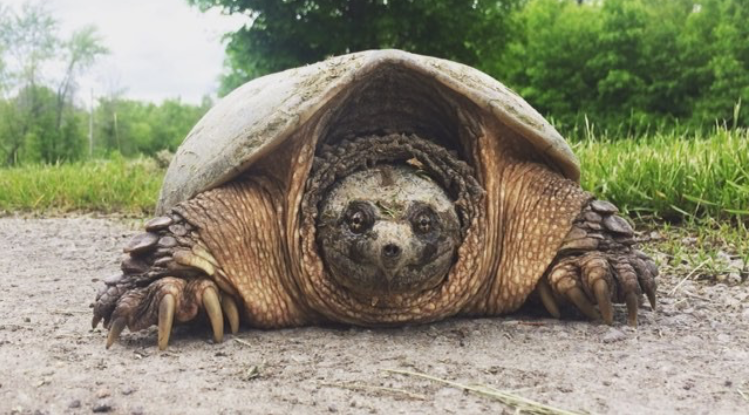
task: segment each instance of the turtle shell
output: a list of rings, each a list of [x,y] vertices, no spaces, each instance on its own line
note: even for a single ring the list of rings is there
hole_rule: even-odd
[[[534,147],[553,168],[569,179],[579,181],[579,162],[564,139],[545,119],[517,94],[493,78],[471,67],[451,61],[394,50],[377,50],[355,53],[331,58],[322,62],[261,77],[244,84],[218,102],[193,128],[177,151],[167,171],[160,194],[157,211],[163,213],[176,204],[224,183],[239,175],[260,158],[277,147],[308,121],[326,109],[328,103],[341,97],[356,92],[356,86],[364,79],[375,77],[383,82],[376,89],[392,91],[376,98],[384,106],[406,85],[423,81],[429,86],[466,99],[516,133]],[[392,103],[384,116],[397,119],[398,107],[422,103],[407,100]],[[421,120],[415,117],[413,123],[427,125],[436,117],[434,111],[425,110]],[[404,81],[400,84],[387,83],[390,73]]]

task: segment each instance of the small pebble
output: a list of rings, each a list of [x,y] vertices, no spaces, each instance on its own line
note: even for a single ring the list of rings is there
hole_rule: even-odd
[[[684,237],[683,239],[682,237],[681,243],[688,246],[693,245],[697,242],[697,238],[695,237]]]
[[[81,407],[81,403],[80,400],[76,399],[69,403],[68,408],[71,409],[76,409]]]
[[[621,341],[627,338],[626,334],[619,330],[614,328],[610,328],[603,337],[602,339],[604,343],[611,343]]]
[[[99,401],[94,405],[93,409],[93,413],[105,413],[110,411],[113,409],[111,404],[107,401]]]
[[[740,272],[744,269],[745,265],[746,265],[742,259],[736,259],[730,261],[728,266],[729,268]]]
[[[101,389],[96,392],[96,397],[101,399],[102,398],[110,397],[111,393],[108,389],[104,388]]]
[[[729,273],[727,277],[727,282],[731,285],[738,285],[742,283],[742,279],[739,273]]]
[[[655,241],[663,239],[663,236],[657,231],[652,231],[651,233],[650,231],[649,237],[651,240],[655,240]]]

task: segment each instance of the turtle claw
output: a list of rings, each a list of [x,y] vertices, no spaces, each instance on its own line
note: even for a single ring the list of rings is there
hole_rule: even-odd
[[[109,332],[107,338],[106,345],[106,349],[108,349],[119,339],[120,335],[127,324],[125,318],[121,317],[114,320],[109,328]]]
[[[639,304],[638,297],[635,293],[631,292],[626,295],[625,299],[628,315],[627,321],[629,326],[633,327],[637,327],[638,323],[638,312]]]
[[[158,348],[163,351],[167,348],[173,324],[173,320],[176,307],[174,295],[170,294],[165,294],[160,302],[158,316]]]
[[[98,325],[101,321],[102,320],[102,316],[98,315],[94,315],[94,316],[92,319],[92,325],[91,323],[92,329],[96,329]]]
[[[222,310],[219,298],[216,290],[212,287],[207,287],[203,292],[203,304],[210,321],[212,327],[214,340],[217,344],[223,341],[223,336],[224,324]]]
[[[654,312],[656,309],[657,302],[656,295],[654,289],[646,289],[646,295],[649,301],[650,306],[651,304],[651,308]]]
[[[538,287],[538,291],[542,302],[544,306],[547,310],[553,317],[557,319],[561,318],[561,314],[559,310],[558,306],[553,296],[551,289],[547,280],[543,278],[539,283]]]
[[[588,300],[586,296],[580,287],[574,286],[567,291],[567,296],[570,301],[582,312],[589,318],[592,320],[599,320],[601,316],[599,312],[595,308],[592,303]]]
[[[593,289],[603,321],[608,325],[613,325],[613,315],[614,311],[610,296],[609,288],[606,280],[601,279],[596,281],[593,285]]]
[[[237,334],[239,327],[239,313],[237,305],[235,300],[229,295],[224,295],[221,299],[221,305],[224,313],[229,323],[230,329],[232,334]]]

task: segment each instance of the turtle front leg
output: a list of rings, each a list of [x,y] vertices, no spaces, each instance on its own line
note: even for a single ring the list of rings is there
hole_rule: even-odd
[[[174,212],[168,216],[156,218],[148,222],[145,233],[135,236],[124,249],[125,256],[121,264],[122,274],[106,281],[96,298],[94,305],[94,315],[92,324],[94,328],[103,320],[105,327],[109,329],[107,349],[116,341],[125,327],[134,332],[154,325],[158,325],[158,345],[162,350],[167,347],[174,322],[184,323],[194,320],[200,312],[206,314],[212,326],[214,341],[222,342],[225,317],[228,321],[232,333],[236,333],[239,326],[239,317],[236,292],[221,273],[216,261],[200,240],[197,231],[181,216]]]
[[[612,303],[626,303],[629,325],[636,326],[639,304],[643,293],[647,296],[652,308],[656,307],[656,279],[658,272],[656,265],[648,256],[634,248],[634,231],[625,220],[617,215],[618,209],[608,201],[590,200],[576,219],[558,251],[556,257],[537,286],[536,290],[549,313],[558,318],[560,314],[557,302],[570,303],[591,319],[597,320],[601,318],[608,324],[613,324],[614,312]]]
[[[107,281],[94,302],[94,328],[101,320],[110,331],[107,343],[110,347],[125,327],[135,331],[155,325],[159,326],[159,345],[163,350],[167,345],[172,324],[176,322],[190,322],[201,312],[209,317],[216,342],[222,339],[225,318],[229,322],[232,332],[237,332],[240,314],[244,325],[259,328],[276,328],[301,326],[318,318],[298,300],[285,244],[283,190],[277,182],[262,178],[246,178],[202,193],[173,207],[168,216],[153,219],[146,226],[146,232],[135,237],[124,250],[126,255],[122,263],[123,274]]]

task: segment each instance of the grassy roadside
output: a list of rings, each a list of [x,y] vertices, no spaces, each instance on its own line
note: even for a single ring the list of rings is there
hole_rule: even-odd
[[[709,136],[684,137],[665,134],[659,134],[638,140],[624,140],[614,141],[592,137],[572,145],[580,160],[582,165],[582,186],[599,197],[610,200],[632,216],[644,216],[673,221],[683,221],[713,219],[749,223],[749,130],[730,131],[719,129]]]
[[[571,144],[581,161],[582,186],[600,198],[610,200],[637,222],[637,229],[642,232],[643,248],[659,260],[663,272],[672,272],[676,275],[689,275],[695,279],[735,282],[749,278],[749,130],[735,130],[716,129],[711,135],[686,137],[670,134],[656,134],[640,140],[613,140],[590,136],[586,140]]]
[[[149,213],[153,211],[164,173],[154,160],[141,158],[130,160],[116,158],[109,160],[103,160],[57,165],[32,165],[8,169],[0,169],[0,212],[28,212],[61,213],[74,211],[89,212],[119,213],[140,215]]]
[[[724,282],[730,285],[738,284],[749,279],[749,230],[746,225],[708,220],[687,222],[677,225],[655,221],[636,221],[636,229],[639,233],[640,248],[656,260],[660,266],[662,274],[681,275],[696,280],[703,280],[713,282]]]
[[[582,186],[599,197],[610,200],[631,216],[678,222],[711,219],[749,224],[749,131],[731,131],[720,129],[708,136],[692,137],[658,134],[639,140],[610,140],[593,136],[572,145],[582,164]],[[0,211],[52,212],[89,211],[136,213],[152,211],[164,172],[152,159],[115,159],[46,166],[34,165],[0,170]]]

